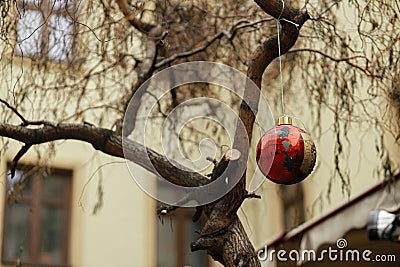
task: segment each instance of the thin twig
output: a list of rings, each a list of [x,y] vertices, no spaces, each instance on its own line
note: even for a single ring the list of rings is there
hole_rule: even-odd
[[[169,64],[178,59],[185,58],[196,54],[204,51],[214,43],[218,40],[226,36],[228,40],[232,40],[233,38],[236,34],[238,30],[246,28],[251,27],[257,24],[273,20],[273,18],[267,18],[265,19],[261,19],[256,21],[243,24],[243,20],[236,22],[234,26],[228,31],[222,31],[216,34],[209,40],[205,41],[205,43],[201,46],[192,50],[172,55],[172,56],[161,61],[156,64],[155,65],[156,68],[160,68],[165,66]]]
[[[0,98],[0,102],[7,106],[10,110],[11,110],[22,120],[23,124],[26,124],[27,122],[27,120],[18,112],[16,108],[12,106],[6,101]]]
[[[374,78],[382,78],[382,76],[377,75],[373,73],[369,70],[358,65],[350,61],[350,60],[358,58],[366,58],[362,56],[347,57],[343,58],[336,58],[316,49],[304,48],[300,48],[302,49],[294,49],[287,52],[288,53],[306,52],[315,53],[327,58],[333,61],[338,62],[345,62],[351,66]]]

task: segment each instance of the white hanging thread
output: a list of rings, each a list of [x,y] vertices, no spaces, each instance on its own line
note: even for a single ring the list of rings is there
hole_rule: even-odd
[[[280,42],[280,29],[279,24],[280,26],[279,20],[277,20],[277,28],[278,32],[277,36],[278,42],[278,52],[279,62],[280,80],[281,100],[282,110],[282,115],[285,115],[284,98],[283,80],[282,67],[281,53]]]
[[[285,113],[284,98],[283,79],[282,62],[281,55],[281,51],[280,32],[280,21],[282,20],[292,24],[298,29],[299,26],[300,25],[289,20],[282,18],[281,17],[284,11],[285,5],[284,0],[281,0],[282,4],[282,9],[280,14],[278,18],[276,19],[277,23],[277,31],[278,51],[279,64],[280,78],[280,82],[281,98],[282,114],[283,116],[286,115]]]
[[[285,5],[284,0],[281,0],[282,4],[282,8],[281,12],[279,16],[276,20],[277,24],[277,32],[278,50],[279,65],[280,77],[280,81],[281,99],[282,115],[285,115],[284,98],[283,80],[282,67],[281,51],[280,34],[280,23],[281,17],[283,13]]]
[[[276,19],[277,23],[277,32],[278,52],[279,61],[280,81],[281,98],[282,104],[282,115],[285,116],[284,96],[283,81],[282,61],[281,56],[281,52],[280,31],[280,21],[284,21],[290,23],[295,26],[298,31],[300,25],[296,23],[281,17],[284,11],[285,5],[284,0],[281,0],[282,4],[282,9],[280,14],[278,18]],[[292,118],[296,120],[302,124],[303,128],[307,131],[307,129],[304,123],[298,118],[294,116],[289,116]]]

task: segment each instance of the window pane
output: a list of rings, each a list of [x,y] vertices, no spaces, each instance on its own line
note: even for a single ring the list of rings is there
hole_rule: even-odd
[[[73,36],[73,27],[72,22],[69,17],[58,15],[51,15],[49,21],[49,32],[50,30],[49,39],[49,47],[48,56],[50,59],[64,61],[71,57]]]
[[[30,206],[23,204],[13,204],[7,208],[6,212],[7,216],[5,221],[4,232],[4,243],[7,244],[3,246],[3,259],[7,261],[14,261],[20,256],[22,260],[27,259],[29,254],[28,239],[28,227],[30,211]]]
[[[21,7],[25,7],[26,5],[30,5],[34,6],[39,7],[39,6],[41,2],[41,0],[19,0],[20,6]]]
[[[23,8],[27,6],[30,6],[39,7],[41,3],[46,4],[48,4],[49,9],[51,10],[51,9],[55,11],[64,10],[67,8],[69,8],[73,7],[73,0],[19,0],[18,3],[19,3],[19,7]]]
[[[40,53],[40,46],[42,34],[42,17],[40,11],[28,10],[21,10],[21,16],[18,21],[17,26],[17,31],[18,43],[16,47],[16,52],[18,55],[31,56],[38,56]]]
[[[41,226],[41,254],[40,261],[44,263],[59,264],[63,263],[63,249],[62,245],[65,241],[62,234],[66,223],[63,219],[63,213],[61,209],[50,207],[42,207]]]
[[[157,238],[158,236],[157,249],[158,254],[157,257],[157,267],[177,267],[177,255],[178,251],[177,250],[176,240],[177,232],[175,220],[172,219],[172,226],[171,223],[171,218],[164,218],[164,225],[158,220],[157,227]]]
[[[49,0],[50,2],[50,9],[52,6],[53,10],[63,10],[70,9],[73,5],[73,1],[71,0]]]
[[[63,176],[54,174],[45,177],[43,177],[43,189],[42,193],[43,197],[41,198],[54,198],[63,199],[65,195],[66,191],[68,187],[68,177]]]

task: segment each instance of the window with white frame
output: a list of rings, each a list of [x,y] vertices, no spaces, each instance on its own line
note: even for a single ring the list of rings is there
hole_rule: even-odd
[[[17,43],[15,49],[15,53],[20,56],[36,58],[45,58],[57,61],[68,61],[72,59],[73,52],[74,30],[74,0],[17,0],[18,7],[16,27]]]

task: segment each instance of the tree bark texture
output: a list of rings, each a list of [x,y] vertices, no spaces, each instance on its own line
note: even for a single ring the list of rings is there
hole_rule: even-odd
[[[208,219],[204,227],[201,232],[200,238],[192,244],[192,250],[205,249],[214,259],[219,261],[226,266],[260,266],[256,253],[246,234],[236,213],[243,201],[247,196],[247,192],[245,188],[246,176],[246,171],[236,186],[226,195],[221,199],[205,208]],[[295,43],[298,37],[300,28],[309,18],[308,14],[293,8],[285,3],[285,8],[282,12],[282,2],[278,0],[272,1],[255,1],[264,11],[277,19],[284,19],[293,22],[299,26],[285,21],[281,21],[282,29],[280,33],[281,45],[281,54],[286,53]],[[267,66],[279,55],[278,50],[278,41],[277,35],[269,38],[258,47],[252,56],[247,73],[247,76],[261,89],[262,76]],[[235,134],[234,144],[234,148],[242,152],[242,158],[238,164],[247,164],[247,154],[243,152],[243,148],[250,145],[244,142],[251,142],[252,133],[255,115],[250,107],[258,106],[260,92],[252,90],[245,90],[243,99],[248,99],[251,103],[242,102],[240,109],[239,116],[245,127],[248,138],[240,135],[244,133]]]

